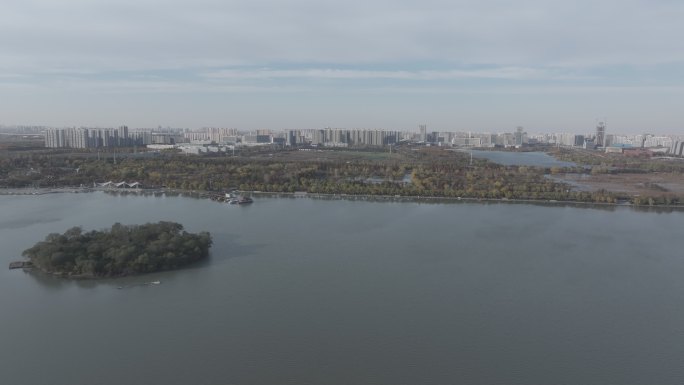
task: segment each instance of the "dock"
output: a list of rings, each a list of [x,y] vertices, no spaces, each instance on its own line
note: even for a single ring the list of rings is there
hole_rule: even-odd
[[[11,262],[9,265],[9,269],[29,268],[33,266],[32,262],[28,261],[14,261],[16,262]]]

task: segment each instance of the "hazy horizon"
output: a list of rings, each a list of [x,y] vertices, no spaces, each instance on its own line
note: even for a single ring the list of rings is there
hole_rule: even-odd
[[[668,0],[591,1],[523,0],[513,3],[497,0],[475,2],[434,0],[421,2],[376,0],[343,2],[296,0],[285,3],[271,0],[225,2],[217,0],[84,1],[8,0],[0,17],[0,99],[0,124],[6,125],[171,127],[234,127],[242,129],[283,129],[328,127],[414,130],[423,122],[433,131],[509,132],[522,125],[529,132],[591,132],[597,120],[607,118],[609,132],[632,134],[645,133],[684,135],[680,102],[684,96],[684,27],[681,23],[684,4]]]
[[[119,125],[101,126],[85,126],[81,125],[71,126],[58,126],[26,124],[14,124],[10,125],[0,123],[0,132],[4,129],[29,128],[62,129],[78,128],[97,129],[111,129],[126,125],[129,129],[136,130],[184,130],[201,131],[202,129],[217,128],[225,128],[236,129],[240,132],[249,132],[261,129],[268,130],[275,133],[287,131],[291,129],[283,128],[267,129],[258,127],[249,129],[245,128],[224,126],[182,127],[175,127],[171,126],[161,127],[137,127],[124,124]],[[320,129],[359,130],[379,130],[420,133],[418,127],[406,129],[401,129],[390,127],[316,127],[314,128],[291,128],[298,130]],[[550,129],[537,131],[531,131],[523,127],[525,133],[529,135],[541,135],[564,134],[571,133],[581,135],[591,135],[595,133],[595,127],[577,129],[563,131]],[[513,133],[518,127],[500,129],[482,130],[478,131],[472,130],[444,130],[436,128],[432,128],[428,125],[428,132],[433,132],[472,133],[473,135],[484,134],[494,134]],[[682,137],[682,134],[669,131],[627,132],[606,130],[608,135],[628,136],[641,135],[646,135],[678,137]]]

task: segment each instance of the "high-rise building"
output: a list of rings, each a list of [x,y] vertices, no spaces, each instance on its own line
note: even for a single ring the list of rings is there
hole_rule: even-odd
[[[419,124],[420,137],[420,141],[425,142],[427,142],[427,125],[425,124],[421,124],[420,126]]]
[[[674,141],[670,149],[670,154],[674,156],[683,156],[684,154],[684,142],[682,141]]]
[[[515,133],[514,134],[514,142],[515,146],[522,146],[524,141],[524,128],[520,126],[518,126]]]
[[[119,127],[119,146],[130,146],[131,144],[129,140],[129,131],[127,126],[125,125],[124,125]]]
[[[594,144],[599,147],[604,147],[605,145],[605,138],[606,126],[605,122],[600,121],[602,122],[599,122],[596,128],[596,133],[595,140]]]

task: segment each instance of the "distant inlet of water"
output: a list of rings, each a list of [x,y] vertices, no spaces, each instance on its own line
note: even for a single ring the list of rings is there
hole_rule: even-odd
[[[330,385],[563,384],[678,385],[684,383],[684,264],[684,212],[642,212],[618,206],[608,210],[511,204],[380,202],[257,197],[248,207],[178,196],[109,195],[99,192],[84,194],[52,194],[33,196],[0,196],[0,262],[6,265],[0,271],[0,356],[2,383],[23,385],[218,384]],[[118,279],[73,281],[7,269],[7,264],[48,234],[79,225],[86,230],[107,228],[114,223],[133,224],[163,220],[178,221],[189,231],[211,231],[214,241],[209,260],[186,269]]]
[[[571,162],[561,161],[543,152],[522,152],[500,151],[468,150],[462,150],[465,152],[472,153],[473,157],[486,159],[492,162],[504,165],[532,166],[539,167],[576,167],[577,163]]]

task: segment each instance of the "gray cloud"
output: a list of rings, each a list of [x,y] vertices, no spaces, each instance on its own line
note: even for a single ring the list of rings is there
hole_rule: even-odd
[[[586,1],[528,0],[512,1],[358,1],[279,1],[275,0],[227,1],[198,0],[194,1],[90,1],[10,0],[3,3],[0,19],[0,45],[4,54],[0,65],[5,69],[141,69],[259,65],[271,63],[315,63],[366,64],[403,62],[408,61],[530,67],[626,64],[632,65],[680,62],[684,59],[682,18],[684,6],[678,2],[622,0]]]
[[[555,75],[550,71],[529,68],[511,67],[503,67],[501,68],[465,70],[420,70],[416,71],[398,70],[357,70],[335,69],[311,69],[285,70],[274,69],[242,70],[231,69],[212,72],[203,75],[208,78],[221,79],[268,79],[289,78],[294,79],[298,78],[319,79],[383,79],[406,80],[446,80],[469,79],[555,79],[569,78],[568,76],[559,74]]]
[[[681,126],[678,112],[684,77],[684,2],[660,0],[477,0],[346,0],[3,0],[0,12],[0,115],[6,122],[80,125],[89,123],[115,126],[123,121],[131,125],[181,124],[189,126],[229,124],[246,127],[316,127],[322,125],[403,127],[411,128],[428,117],[445,128],[482,128],[522,124],[546,128],[554,124],[568,126],[592,123],[595,116],[612,116],[612,121],[639,130],[644,123],[669,128]]]

